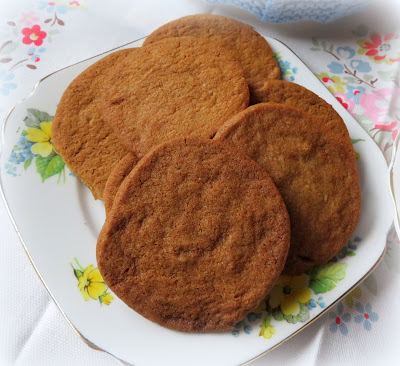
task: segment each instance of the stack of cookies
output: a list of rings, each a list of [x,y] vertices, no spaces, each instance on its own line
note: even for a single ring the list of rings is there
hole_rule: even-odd
[[[105,201],[106,220],[97,242],[97,262],[103,278],[116,295],[144,317],[170,329],[203,332],[229,329],[259,304],[272,288],[282,271],[296,276],[330,260],[345,244],[357,225],[360,213],[361,195],[354,151],[345,123],[329,104],[310,91],[298,85],[281,80],[278,65],[266,40],[249,26],[229,18],[212,15],[192,15],[166,24],[150,35],[142,47],[114,52],[89,67],[72,82],[62,96],[53,124],[53,144],[68,166],[92,192],[95,198]]]

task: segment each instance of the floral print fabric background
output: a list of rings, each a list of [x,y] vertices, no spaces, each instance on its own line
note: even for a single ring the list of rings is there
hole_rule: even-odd
[[[316,74],[327,87],[373,138],[378,143],[386,158],[390,162],[393,143],[398,133],[400,124],[400,75],[398,71],[400,63],[400,35],[393,33],[378,33],[371,30],[365,25],[361,25],[352,31],[357,39],[350,45],[336,44],[313,38],[311,51],[328,53],[331,57],[332,61],[326,65],[326,71]]]
[[[343,41],[321,36],[317,32],[301,46],[309,52],[309,59],[319,60],[312,70],[379,145],[388,161],[391,157],[393,142],[399,130],[400,116],[400,32],[395,29],[379,31],[369,24],[358,23],[353,25]],[[0,28],[0,97],[9,102],[10,107],[22,96],[27,95],[36,81],[47,74],[61,36],[69,32],[75,34],[75,14],[92,11],[97,5],[94,1],[85,0],[76,1],[62,0],[49,1],[31,1],[29,7],[21,8],[11,17],[1,19]],[[383,262],[373,274],[323,317],[318,325],[336,342],[351,342],[350,338],[358,336],[362,332],[375,335],[384,330],[384,324],[390,324],[391,320],[383,306],[390,296],[384,291],[387,278],[400,277],[399,252],[400,244],[393,230],[388,239],[388,249]],[[311,284],[311,276],[295,278],[282,278],[266,303],[262,304],[264,313],[256,312],[248,316],[233,332],[240,339],[248,334],[259,335],[265,343],[275,334],[274,321],[301,321],[316,307],[324,307],[323,293],[314,292],[315,284]],[[51,147],[51,116],[38,115],[44,111],[31,111],[29,118],[36,122],[34,126],[27,125],[16,144],[15,161],[10,161],[9,169],[37,169],[45,185],[65,179],[65,168]],[[113,298],[93,264],[84,263],[86,268],[71,259],[71,286],[75,286],[83,306],[87,304],[85,300],[99,301],[107,311],[112,311]],[[297,65],[287,65],[284,60],[278,59],[282,72],[295,82]],[[362,243],[353,240],[341,256],[351,256]],[[52,162],[51,169],[39,171],[40,161]],[[262,316],[261,327],[255,330],[251,324]],[[3,118],[8,108],[5,102],[0,108],[0,114]],[[135,36],[120,40],[120,44],[132,41]],[[277,38],[285,42],[285,38],[273,35]],[[75,36],[85,36],[83,31]],[[119,11],[110,8],[110,13]],[[28,78],[30,85],[24,83]],[[290,287],[291,293],[286,293]]]

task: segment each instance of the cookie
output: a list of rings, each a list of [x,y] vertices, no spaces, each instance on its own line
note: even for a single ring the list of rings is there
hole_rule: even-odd
[[[116,61],[126,57],[136,51],[135,49],[126,49],[111,54],[103,58],[81,73],[68,87],[63,94],[59,104],[54,118],[52,130],[52,142],[57,152],[63,159],[69,168],[92,192],[95,199],[102,199],[104,189],[108,176],[113,168],[129,151],[121,144],[111,128],[104,123],[101,109],[98,105],[98,94],[107,71]]]
[[[107,180],[103,193],[103,197],[106,213],[110,212],[113,204],[116,193],[121,184],[126,177],[132,170],[137,163],[138,162],[138,158],[132,154],[128,153],[117,163],[111,172]]]
[[[251,104],[262,103],[276,103],[283,104],[298,108],[316,118],[328,126],[333,131],[344,138],[352,147],[352,143],[346,126],[343,120],[330,104],[311,91],[304,87],[297,84],[281,80],[265,80],[257,86],[258,87],[251,91]]]
[[[105,122],[114,129],[124,146],[140,158],[152,148],[160,143],[179,137],[197,136],[208,138],[212,137],[226,120],[248,106],[249,100],[249,92],[240,64],[219,47],[194,37],[182,37],[165,39],[152,45],[140,48],[134,53],[115,63],[104,84],[101,107]]]
[[[176,140],[160,145],[143,157],[123,182],[117,193],[113,206],[100,233],[97,244],[97,262],[103,278],[112,291],[129,306],[146,318],[168,328],[183,331],[205,332],[233,328],[237,321],[258,305],[277,279],[284,265],[290,241],[290,227],[288,215],[280,194],[266,172],[244,154],[209,139],[190,138]]]
[[[239,61],[243,68],[246,79],[253,90],[261,80],[268,79],[280,79],[280,71],[277,62],[271,49],[268,43],[261,35],[248,25],[228,17],[208,14],[197,14],[183,17],[166,24],[162,26],[149,35],[144,42],[144,46],[168,37],[172,37],[191,36],[205,38],[210,42],[213,42],[224,47],[229,51],[231,55]]]
[[[346,243],[356,227],[360,216],[361,194],[354,152],[350,146],[320,121],[295,108],[278,104],[262,103],[250,107],[227,122],[216,135],[214,139],[236,148],[244,152],[268,172],[278,188],[285,202],[291,222],[291,244],[286,266],[284,271],[289,274],[299,274],[307,271],[315,265],[322,265],[332,258]]]

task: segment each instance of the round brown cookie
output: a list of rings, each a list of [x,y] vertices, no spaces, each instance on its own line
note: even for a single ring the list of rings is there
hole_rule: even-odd
[[[267,171],[280,191],[288,210],[291,223],[291,245],[284,272],[291,274],[299,274],[308,270],[314,266],[324,264],[342,248],[356,227],[360,216],[361,196],[359,181],[353,149],[325,125],[296,108],[278,104],[261,103],[250,107],[230,120],[217,133],[214,139],[227,144],[243,151]]]
[[[88,68],[75,78],[64,92],[57,109],[52,128],[52,141],[55,148],[73,173],[91,190],[95,199],[102,199],[105,185],[109,174],[116,163],[128,153],[127,149],[121,144],[111,128],[104,123],[102,117],[102,112],[97,103],[99,90],[107,71],[115,62],[135,52],[135,49],[126,49],[111,54],[103,58]]]
[[[119,188],[112,209],[107,217],[97,243],[97,259],[100,271],[105,281],[120,299],[147,319],[174,330],[204,332],[231,328],[263,299],[275,282],[284,266],[290,240],[290,227],[288,215],[280,194],[266,172],[244,154],[209,139],[188,138],[175,140],[158,146],[141,159]]]
[[[298,108],[316,118],[328,126],[331,130],[340,135],[352,146],[352,143],[346,126],[343,120],[330,104],[311,91],[300,85],[286,81],[280,80],[265,80],[259,84],[253,91],[250,85],[251,95],[251,104],[262,103],[276,103],[283,104]]]
[[[131,153],[128,153],[115,165],[108,178],[104,189],[103,196],[106,213],[110,212],[114,201],[115,196],[121,184],[126,177],[132,170],[137,163],[139,159]]]
[[[166,24],[157,29],[146,38],[144,45],[153,43],[165,38],[186,36],[203,37],[224,47],[239,61],[243,68],[246,79],[249,85],[255,87],[260,80],[267,79],[280,79],[280,71],[277,62],[271,49],[268,43],[261,35],[248,25],[228,17],[208,14],[197,14],[183,17]]]
[[[122,143],[140,158],[153,147],[161,143],[178,137],[197,136],[208,138],[212,137],[226,120],[247,107],[249,100],[249,92],[240,64],[215,44],[209,45],[207,41],[192,37],[166,39],[138,50],[120,62],[115,62],[113,69],[107,78],[102,99],[102,109],[105,121],[110,126],[115,129]]]

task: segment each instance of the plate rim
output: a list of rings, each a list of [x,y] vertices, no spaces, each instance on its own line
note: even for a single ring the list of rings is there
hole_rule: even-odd
[[[396,155],[400,154],[398,150],[400,143],[400,134],[397,134],[396,138],[393,143],[391,160],[388,168],[389,174],[389,184],[390,192],[394,208],[394,225],[398,236],[400,237],[400,213],[399,208],[397,205],[396,196],[394,188],[394,169],[396,158],[400,160],[400,155],[398,156]]]
[[[25,252],[36,273],[53,301],[67,322],[82,341],[94,350],[105,352],[117,360],[129,365],[132,365],[126,361],[121,359],[110,352],[98,346],[85,337],[73,324],[59,304],[37,268],[17,226],[8,203],[3,187],[2,175],[0,173],[0,193],[8,215]],[[269,353],[302,331],[317,320],[346,296],[353,290],[371,274],[381,262],[387,250],[387,243],[383,248],[382,252],[376,261],[363,276],[346,291],[325,308],[318,314],[298,329],[276,344],[258,355],[240,364],[242,366],[247,365]],[[31,91],[23,98],[17,101],[9,110],[2,121],[1,129],[0,150],[0,161],[3,156],[5,141],[5,131],[7,122],[17,105],[21,104],[32,96],[40,84],[48,78],[64,70],[106,54],[147,38],[147,35],[87,58],[61,68],[50,73],[38,80]],[[368,134],[368,135],[378,148],[381,155],[388,169],[390,194],[394,208],[394,217],[398,222],[398,226],[400,226],[400,213],[397,207],[394,194],[393,183],[393,167],[399,141],[400,141],[400,134],[398,134],[394,142],[391,161],[389,167],[382,151],[376,141]],[[301,63],[309,70],[311,70],[304,61],[288,46],[283,42],[276,38],[267,36],[255,28],[264,38],[272,39],[285,47],[296,56]],[[342,106],[341,106],[358,125],[360,125],[351,114]],[[391,230],[393,223],[391,223],[386,232],[386,239]],[[317,77],[316,79],[325,87]]]

